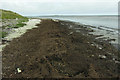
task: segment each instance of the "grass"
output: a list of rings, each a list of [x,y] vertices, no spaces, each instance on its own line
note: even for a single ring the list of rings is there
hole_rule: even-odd
[[[11,11],[5,10],[0,9],[0,13],[1,11],[0,15],[2,16],[2,19],[17,19],[15,18],[22,19],[26,19],[28,18],[24,17],[21,15]]]
[[[0,9],[0,18],[3,20],[1,21],[6,21],[6,19],[17,19],[17,24],[14,26],[9,26],[11,25],[7,26],[2,26],[3,29],[5,29],[5,27],[12,28],[17,28],[22,27],[27,24],[23,23],[23,22],[27,22],[28,20],[28,18],[21,15],[17,13],[11,11]],[[4,38],[4,36],[5,38],[8,33],[6,32],[2,32],[1,30],[0,35],[0,37]]]
[[[15,25],[17,26],[13,28],[17,28],[25,26],[26,24],[22,22],[27,22],[29,20],[27,19],[20,19],[19,21],[18,19],[18,24]]]
[[[17,28],[22,27],[26,25],[25,23],[19,23],[16,25],[17,26],[13,28]]]
[[[27,22],[29,20],[25,18],[26,19],[19,19],[18,22]]]
[[[11,26],[6,26],[9,28],[14,28]]]
[[[18,23],[14,26],[10,26],[10,25],[6,27],[11,28],[17,28],[25,26],[26,24],[22,22],[27,22],[29,20],[27,19],[20,19],[16,22]],[[3,30],[5,27],[6,26],[2,26]]]
[[[6,37],[8,33],[6,32],[0,32],[0,38],[2,38]]]

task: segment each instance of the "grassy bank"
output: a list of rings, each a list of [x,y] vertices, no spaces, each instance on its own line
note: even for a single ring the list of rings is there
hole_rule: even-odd
[[[2,29],[11,28],[17,28],[22,27],[27,24],[23,23],[28,21],[28,18],[21,15],[17,13],[11,11],[5,10],[0,9],[0,13],[1,11],[0,15],[2,20]],[[6,31],[2,32],[0,32],[1,37],[3,38],[9,33]]]
[[[23,19],[27,19],[28,18],[24,17],[21,15],[17,13],[11,11],[5,10],[0,9],[1,15],[2,15],[2,19],[14,19],[18,18],[21,19],[19,18]]]

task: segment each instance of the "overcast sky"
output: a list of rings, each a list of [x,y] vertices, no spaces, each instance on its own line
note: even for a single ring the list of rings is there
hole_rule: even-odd
[[[60,14],[67,15],[75,14],[80,15],[113,15],[118,14],[118,1],[120,0],[0,0],[0,8],[3,9],[10,10],[18,13],[25,16],[35,16],[51,14],[54,15]]]

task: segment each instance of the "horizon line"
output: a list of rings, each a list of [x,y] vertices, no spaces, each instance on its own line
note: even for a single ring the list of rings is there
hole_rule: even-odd
[[[118,16],[118,14],[86,14],[88,15],[84,14],[86,15],[76,14],[47,14],[45,15],[24,15],[27,16],[38,16],[36,17],[43,16]]]

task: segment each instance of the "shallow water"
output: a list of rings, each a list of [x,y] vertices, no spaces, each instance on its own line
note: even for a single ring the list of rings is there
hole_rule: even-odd
[[[68,20],[78,22],[84,24],[95,26],[105,26],[106,27],[118,29],[118,17],[116,16],[60,16],[56,17],[39,17],[42,18],[50,18],[55,19]]]

